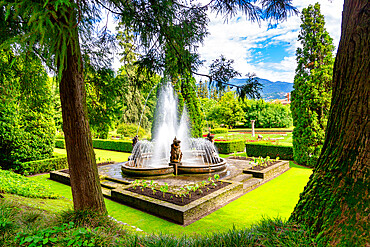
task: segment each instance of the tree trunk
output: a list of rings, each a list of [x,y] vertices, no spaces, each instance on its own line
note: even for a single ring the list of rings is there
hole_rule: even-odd
[[[368,119],[370,115],[369,106],[370,70],[369,66],[370,58],[369,54],[370,40],[369,28],[370,24],[370,5],[367,0],[345,0],[342,21],[342,34],[334,67],[333,80],[333,95],[325,143],[315,169],[291,216],[290,220],[307,226],[316,235],[319,245],[358,246],[369,246],[370,218],[370,198],[369,194],[370,180],[369,130],[370,128]]]
[[[70,175],[70,179],[74,206],[74,210],[93,210],[102,213],[106,213],[106,209],[102,192],[94,153],[92,145],[91,133],[89,127],[86,104],[86,97],[85,86],[83,76],[83,68],[79,43],[77,28],[73,28],[71,36],[67,46],[66,63],[62,75],[60,83],[60,94],[62,110],[63,124]],[[67,15],[72,15],[76,12],[72,9]],[[67,17],[67,19],[76,19]]]

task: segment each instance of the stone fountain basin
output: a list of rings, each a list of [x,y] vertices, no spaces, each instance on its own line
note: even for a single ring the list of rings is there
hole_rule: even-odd
[[[159,176],[165,175],[172,174],[174,173],[174,169],[172,166],[152,167],[133,167],[127,166],[128,162],[124,162],[121,166],[121,169],[122,173],[130,176],[137,177]]]
[[[134,177],[142,177],[159,176],[171,174],[175,173],[176,166],[177,164],[177,174],[201,174],[217,172],[225,170],[227,166],[225,159],[219,158],[220,162],[213,164],[206,164],[192,165],[194,164],[189,165],[181,163],[177,163],[176,165],[171,162],[169,166],[153,167],[135,167],[127,166],[128,162],[122,163],[121,168],[122,173]]]
[[[223,158],[219,158],[220,160],[220,162],[218,163],[206,165],[200,164],[202,165],[185,165],[181,163],[179,164],[177,164],[177,173],[180,174],[200,174],[217,172],[225,170],[227,166],[226,162]],[[175,168],[176,169],[175,165],[174,164],[170,164]]]

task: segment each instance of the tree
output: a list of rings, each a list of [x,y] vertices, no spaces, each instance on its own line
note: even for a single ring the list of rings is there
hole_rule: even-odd
[[[242,103],[242,108],[245,113],[244,117],[245,119],[245,127],[251,128],[251,120],[256,120],[255,127],[260,128],[286,128],[292,126],[292,118],[290,109],[290,105],[285,105],[267,102],[261,99],[259,100],[251,100],[245,99]]]
[[[260,98],[261,96],[259,92],[263,87],[256,77],[255,73],[250,73],[246,74],[247,78],[246,82],[242,85],[230,84],[229,80],[233,78],[242,75],[231,66],[235,62],[232,60],[227,60],[222,54],[219,59],[214,59],[210,67],[209,75],[205,75],[210,78],[210,85],[215,85],[217,90],[222,92],[225,90],[226,86],[231,88],[235,87],[237,93],[242,100],[247,97],[254,98]]]
[[[370,130],[369,119],[370,111],[369,107],[370,81],[370,31],[370,6],[367,0],[345,0],[342,18],[342,28],[340,41],[334,66],[332,87],[333,95],[326,133],[326,138],[320,156],[313,172],[289,220],[306,226],[313,234],[317,235],[316,240],[320,246],[334,245],[339,246],[368,246],[370,237],[369,209],[370,201],[369,193],[370,179],[369,136]]]
[[[300,41],[303,47],[297,49],[297,61],[298,63],[294,80],[294,89],[292,92],[292,100],[291,105],[294,129],[293,134],[293,140],[294,160],[299,163],[313,167],[316,163],[321,151],[325,136],[325,132],[330,105],[332,72],[334,61],[333,53],[334,48],[332,39],[329,35],[325,28],[324,16],[320,12],[320,6],[317,2],[314,6],[310,5],[302,11],[301,21],[302,19],[301,29],[298,40]]]
[[[220,123],[224,124],[231,128],[237,124],[237,122],[240,122],[244,120],[244,113],[238,100],[235,96],[235,92],[228,92],[223,95],[218,103],[218,107],[216,113],[217,117],[220,121]]]
[[[209,91],[207,86],[207,82],[202,82],[202,79],[197,85],[197,97],[202,98],[208,98],[209,96]]]
[[[87,105],[89,120],[89,122],[93,136],[96,138],[106,139],[110,128],[113,127],[114,123],[118,120],[122,106],[120,103],[120,97],[122,94],[122,88],[121,81],[115,78],[113,69],[103,68],[95,69],[90,65],[86,63],[85,81],[87,96]]]
[[[193,71],[200,62],[195,51],[197,43],[201,42],[206,33],[206,18],[205,11],[209,7],[226,16],[230,16],[238,9],[244,11],[251,20],[260,20],[266,18],[278,20],[284,20],[294,9],[291,5],[289,0],[261,1],[262,8],[258,7],[259,2],[231,2],[213,1],[203,7],[185,6],[180,2],[167,0],[161,1],[116,1],[110,0],[102,2],[98,1],[91,3],[84,1],[48,1],[44,2],[24,0],[7,0],[1,2],[1,21],[6,20],[6,33],[11,37],[1,45],[9,47],[11,43],[17,42],[45,59],[46,64],[57,68],[60,85],[60,95],[62,110],[63,122],[74,207],[77,211],[88,209],[103,213],[106,211],[100,185],[86,109],[86,97],[82,56],[82,51],[94,53],[94,49],[88,49],[91,42],[92,25],[99,19],[99,10],[94,3],[120,16],[122,22],[127,26],[133,28],[133,32],[138,36],[145,54],[140,61],[144,67],[162,69],[163,61],[164,47],[170,47],[177,58],[178,67],[187,71]],[[191,46],[186,47],[176,44],[181,38],[192,39]],[[101,37],[99,45],[102,46],[109,37],[105,32]],[[106,53],[100,52],[100,57]],[[84,41],[81,45],[80,38]],[[104,61],[103,58],[96,61]]]

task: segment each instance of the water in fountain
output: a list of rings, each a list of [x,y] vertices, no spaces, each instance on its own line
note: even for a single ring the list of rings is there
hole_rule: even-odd
[[[189,117],[185,106],[179,123],[178,121],[177,110],[177,98],[171,84],[167,82],[160,90],[157,105],[157,114],[155,120],[156,122],[154,126],[156,126],[153,137],[153,142],[145,141],[139,141],[135,146],[132,152],[132,157],[128,165],[132,167],[159,167],[168,166],[170,158],[170,151],[172,142],[175,137],[181,141],[181,149],[183,153],[182,164],[187,165],[203,164],[206,165],[218,163],[219,159],[217,151],[214,145],[208,140],[196,138],[190,138]]]

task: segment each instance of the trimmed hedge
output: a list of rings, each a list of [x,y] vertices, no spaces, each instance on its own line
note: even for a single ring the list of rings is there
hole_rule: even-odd
[[[214,128],[216,129],[211,129],[211,133],[213,134],[228,133],[228,129],[226,128]]]
[[[117,140],[99,139],[94,139],[92,140],[93,144],[93,148],[108,150],[126,152],[132,152],[132,141],[130,140]],[[55,147],[58,148],[65,148],[65,140],[59,139],[55,141]]]
[[[116,151],[127,152],[132,152],[132,141],[118,140],[109,140],[97,139],[93,139],[93,147],[96,148],[100,149]]]
[[[21,171],[19,171],[20,173],[25,174],[30,174],[28,175],[42,173],[51,171],[56,170],[64,169],[68,168],[67,158],[65,155],[61,156],[61,155],[58,157],[34,161],[27,162],[21,163],[20,167]]]
[[[64,149],[65,147],[65,140],[63,139],[56,139],[55,142],[55,146],[56,148],[60,148]]]
[[[278,156],[280,159],[285,160],[293,160],[293,146],[276,145],[268,143],[259,144],[257,143],[246,143],[246,152],[248,156],[252,156],[257,157],[261,156],[263,157],[270,156],[271,158],[275,158]]]
[[[231,141],[215,141],[214,143],[217,148],[219,153],[224,154],[234,153],[235,151],[238,152],[244,152],[245,142],[244,140],[233,140]]]

